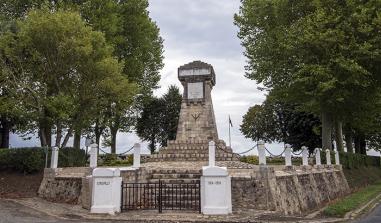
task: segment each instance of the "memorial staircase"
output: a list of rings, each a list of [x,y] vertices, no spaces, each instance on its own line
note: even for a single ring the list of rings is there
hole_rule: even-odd
[[[204,140],[175,140],[173,141],[169,141],[167,146],[160,149],[158,153],[150,156],[147,160],[149,162],[176,161],[208,161],[208,156],[209,152],[208,145],[208,141]],[[222,140],[216,140],[216,161],[239,161],[239,155],[234,153],[230,147]]]

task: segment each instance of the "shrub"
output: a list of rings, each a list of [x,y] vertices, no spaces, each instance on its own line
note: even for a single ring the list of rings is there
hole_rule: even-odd
[[[105,166],[129,166],[133,164],[133,155],[127,155],[125,159],[121,159],[115,154],[107,154],[103,155],[103,161],[102,165]]]
[[[45,167],[46,157],[46,153],[45,149],[40,147],[31,147],[27,148],[20,148],[4,149],[0,149],[0,169],[5,170],[5,169],[18,171],[26,173],[31,173],[41,171]],[[86,162],[86,156],[84,151],[72,148],[64,148],[59,150],[58,168],[59,167],[85,166]],[[47,162],[48,168],[50,164],[51,148],[47,152],[48,152],[48,158]]]
[[[59,154],[58,165],[60,167],[75,167],[86,166],[88,156],[86,156],[86,154],[84,150],[72,148],[73,147],[67,147],[59,150]]]

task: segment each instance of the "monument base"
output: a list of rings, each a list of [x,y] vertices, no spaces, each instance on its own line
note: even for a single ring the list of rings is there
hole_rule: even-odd
[[[161,148],[158,154],[153,154],[146,160],[150,162],[175,161],[208,161],[208,143],[210,143],[206,140],[176,140],[172,141],[168,141],[167,147]],[[239,161],[239,155],[234,153],[230,147],[222,140],[216,140],[216,161]]]

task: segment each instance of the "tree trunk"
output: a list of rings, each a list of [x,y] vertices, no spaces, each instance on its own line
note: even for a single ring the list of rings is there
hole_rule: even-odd
[[[111,152],[112,154],[116,154],[116,138],[118,129],[116,128],[110,128],[111,136]]]
[[[360,152],[361,154],[366,155],[366,143],[365,136],[363,135],[361,135],[360,140]]]
[[[329,149],[332,150],[332,120],[331,115],[327,112],[322,112],[322,146],[323,150]]]
[[[0,135],[0,148],[9,148],[9,139],[11,124],[9,121],[4,118],[2,118],[1,122]]]
[[[361,152],[360,146],[361,148],[360,143],[360,136],[358,135],[357,134],[354,138],[355,149],[355,153],[356,153],[360,154]]]
[[[347,127],[345,129],[345,140],[348,154],[349,153],[353,153],[353,136],[351,128]]]
[[[335,138],[337,149],[338,151],[343,152],[344,150],[343,139],[342,126],[342,122],[340,121],[336,121],[335,124]]]
[[[56,136],[55,145],[57,147],[59,147],[61,142],[62,136],[62,128],[60,123],[59,122],[55,125],[57,126],[56,132]]]
[[[156,137],[152,136],[150,141],[150,145],[149,146],[151,154],[153,154],[155,151],[155,138]]]
[[[74,133],[74,138],[73,147],[76,149],[80,149],[81,136],[81,132],[80,130],[76,130]]]
[[[38,135],[39,134],[40,141],[41,147],[43,147],[47,146],[47,142],[44,128],[42,127],[40,127],[39,131]]]
[[[63,143],[62,141],[61,148],[67,147],[65,146],[67,145],[69,138],[70,140],[70,136],[72,135],[72,128],[69,128],[68,132],[67,133],[64,138]]]

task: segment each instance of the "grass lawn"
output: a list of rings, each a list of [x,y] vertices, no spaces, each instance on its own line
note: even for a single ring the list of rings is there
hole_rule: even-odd
[[[347,196],[333,204],[329,205],[328,207],[324,209],[323,213],[328,216],[343,217],[346,213],[359,207],[374,198],[379,194],[381,193],[381,180],[377,183],[372,185],[370,185],[358,191]]]

